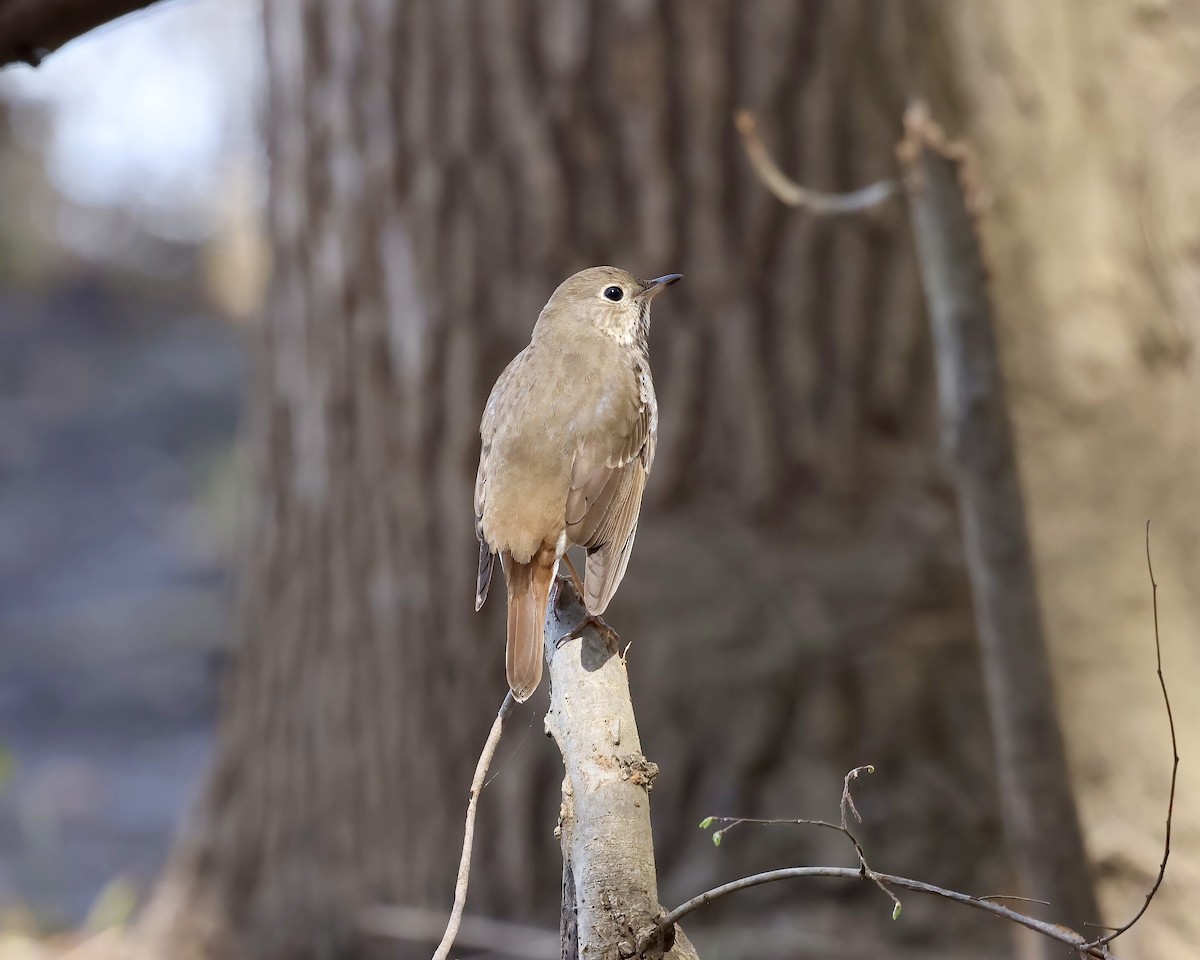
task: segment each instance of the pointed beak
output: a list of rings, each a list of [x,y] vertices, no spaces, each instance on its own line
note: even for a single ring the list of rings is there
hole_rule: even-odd
[[[650,300],[660,292],[681,279],[683,274],[668,274],[654,279],[647,282],[643,291],[638,295],[639,299]]]

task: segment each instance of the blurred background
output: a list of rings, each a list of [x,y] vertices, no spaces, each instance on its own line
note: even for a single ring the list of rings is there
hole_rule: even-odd
[[[105,885],[120,878],[142,891],[152,880],[212,742],[217,658],[229,641],[233,535],[240,477],[236,440],[247,370],[245,328],[260,307],[266,261],[260,222],[266,172],[257,123],[262,81],[260,16],[255,2],[177,2],[90,34],[34,70],[18,66],[0,74],[0,490],[0,893],[4,913],[48,929],[79,924]]]
[[[475,550],[469,505],[485,394],[560,278],[594,262],[688,277],[658,303],[651,345],[661,407],[661,440],[632,564],[608,618],[627,640],[644,750],[663,769],[653,794],[661,896],[670,905],[738,874],[798,863],[850,863],[839,837],[744,830],[716,849],[694,826],[705,815],[833,817],[846,770],[870,762],[879,770],[858,791],[874,867],[981,894],[1017,890],[1001,822],[985,695],[953,491],[939,456],[931,343],[903,204],[860,218],[824,220],[779,205],[752,175],[730,117],[746,106],[781,165],[807,187],[845,191],[893,174],[903,106],[918,94],[972,151],[969,169],[991,284],[1072,788],[1104,922],[1120,923],[1140,905],[1158,864],[1171,754],[1156,679],[1142,525],[1152,520],[1165,661],[1183,753],[1170,872],[1122,955],[1190,958],[1200,934],[1200,768],[1188,761],[1200,745],[1200,384],[1195,357],[1200,297],[1200,4],[1178,0],[971,5],[940,1],[514,0],[510,2],[167,0],[0,74],[0,910],[8,940],[54,955],[86,930],[125,925],[149,956],[303,958],[428,955],[419,922],[383,938],[356,923],[362,906],[397,903],[434,917],[450,903],[466,785],[503,687],[501,602],[471,613]],[[901,924],[871,888],[771,886],[696,917],[694,939],[705,956],[882,957],[1033,956],[1035,948],[991,921],[907,898]],[[548,930],[557,923],[559,763],[536,700],[513,716],[484,803],[470,910]]]

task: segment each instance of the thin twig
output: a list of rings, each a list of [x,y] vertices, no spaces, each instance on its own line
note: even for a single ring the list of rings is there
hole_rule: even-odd
[[[723,822],[729,825],[712,833],[713,842],[718,846],[724,834],[740,824],[747,823],[766,825],[777,825],[781,824],[814,826],[832,830],[842,834],[851,842],[860,864],[860,876],[874,882],[893,902],[893,919],[897,919],[903,906],[898,897],[877,879],[877,875],[868,865],[862,845],[848,827],[848,811],[861,824],[862,819],[854,803],[850,790],[850,783],[864,773],[874,773],[874,765],[865,765],[852,769],[845,777],[839,806],[841,820],[840,824],[818,819],[773,819],[709,817],[702,821],[701,827],[706,828],[714,822]]]
[[[1001,900],[1008,900],[1033,903],[1049,907],[1052,905],[1050,901],[1036,898],[1015,895],[1001,894],[979,896],[975,898],[980,901]]]
[[[1132,928],[1145,913],[1163,881],[1169,856],[1177,775],[1180,760],[1173,714],[1163,671],[1157,596],[1158,585],[1153,572],[1150,545],[1150,521],[1147,520],[1145,528],[1145,550],[1148,573],[1151,584],[1157,674],[1168,720],[1173,758],[1165,828],[1164,849],[1157,876],[1140,908],[1130,921],[1107,935],[1090,942],[1088,946],[1104,946]]]
[[[882,180],[861,189],[846,194],[831,194],[802,187],[783,172],[772,157],[758,134],[755,119],[748,110],[738,110],[734,116],[735,125],[742,138],[747,155],[757,176],[776,198],[787,205],[803,208],[816,215],[830,216],[861,213],[878,207],[900,192],[900,184],[894,180]]]
[[[1091,944],[1080,935],[1064,927],[1024,915],[996,903],[908,878],[885,874],[873,874],[876,882],[915,892],[939,897],[984,911],[1019,924],[1070,947],[1083,955],[1101,960],[1115,960],[1105,943]],[[785,880],[819,877],[857,880],[866,879],[861,870],[843,867],[796,867],[770,871],[742,878],[709,890],[685,902],[668,913],[649,936],[645,938],[648,942],[662,930],[679,921],[692,912],[725,895],[766,883]]]
[[[857,822],[862,823],[862,818],[854,803],[850,789],[850,783],[864,773],[872,774],[876,771],[873,765],[869,764],[852,769],[846,774],[839,806],[842,830],[848,832],[848,825],[847,810],[851,813]]]
[[[453,908],[444,934],[433,956],[433,960],[446,960],[460,927],[465,906],[469,880],[478,797],[483,787],[487,772],[499,742],[505,720],[515,705],[515,699],[509,690],[499,709],[479,758],[471,786],[465,822],[464,840],[456,883]]]

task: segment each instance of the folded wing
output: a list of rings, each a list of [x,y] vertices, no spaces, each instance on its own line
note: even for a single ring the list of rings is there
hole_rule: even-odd
[[[630,409],[618,412],[622,419],[599,434],[606,439],[606,449],[579,450],[573,467],[567,506],[567,534],[570,541],[587,549],[584,602],[590,612],[598,616],[603,613],[620,583],[627,567],[635,536],[643,494],[654,454],[657,424],[657,407],[648,374],[639,372],[641,387],[637,404]]]

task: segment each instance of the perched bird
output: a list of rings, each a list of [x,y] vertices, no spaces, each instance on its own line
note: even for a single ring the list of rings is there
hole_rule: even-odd
[[[549,597],[560,562],[564,558],[592,620],[602,615],[624,575],[633,544],[644,489],[654,456],[657,428],[657,405],[650,372],[647,341],[652,298],[682,277],[675,273],[644,282],[613,266],[589,267],[567,279],[556,289],[538,317],[529,345],[508,364],[491,391],[481,423],[482,448],[474,496],[476,529],[480,542],[476,611],[486,599],[496,558],[500,558],[508,593],[506,668],[508,682],[517,700],[526,700],[540,683],[543,660],[543,627]],[[581,584],[566,552],[572,544],[586,548],[585,584]]]

